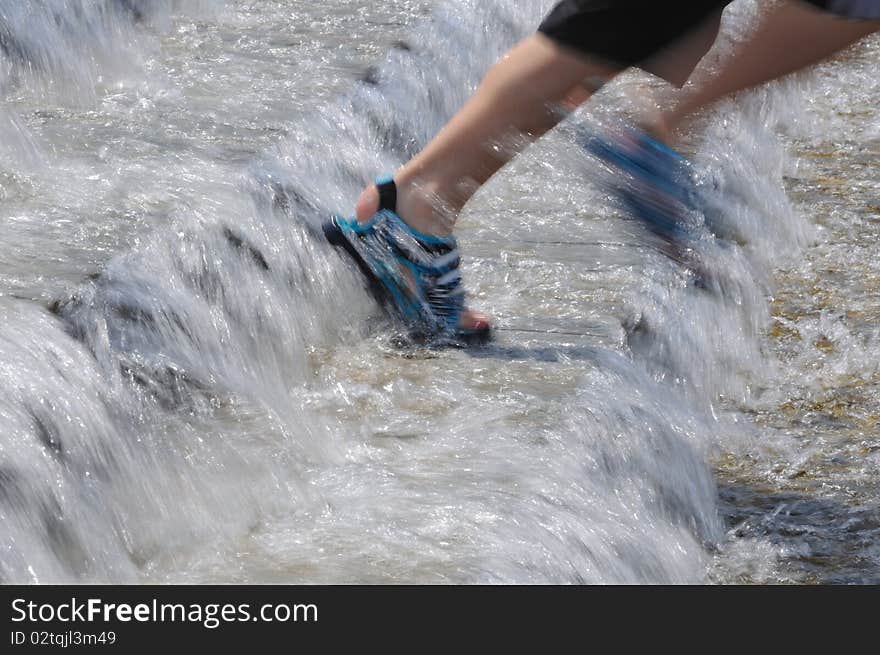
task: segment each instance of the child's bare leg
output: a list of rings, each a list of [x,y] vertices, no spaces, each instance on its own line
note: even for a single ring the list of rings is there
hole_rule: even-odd
[[[661,115],[661,123],[667,131],[675,130],[692,114],[730,94],[792,73],[817,63],[880,29],[880,20],[849,20],[819,10],[803,2],[788,1],[773,8],[763,19],[759,27],[728,61],[723,64],[720,71],[683,95],[679,103]]]
[[[562,48],[543,35],[537,34],[522,41],[492,67],[474,95],[429,144],[425,149],[396,172],[394,178],[398,188],[398,212],[411,227],[424,233],[440,236],[449,234],[461,209],[474,192],[512,157],[523,145],[523,134],[533,139],[552,128],[560,118],[551,105],[562,100],[585,78],[597,76],[607,77],[616,71],[592,62]],[[365,222],[377,211],[379,201],[376,187],[370,186],[361,196],[357,204],[357,218]]]

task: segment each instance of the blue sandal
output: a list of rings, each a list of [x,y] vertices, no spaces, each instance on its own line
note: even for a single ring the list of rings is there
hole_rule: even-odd
[[[371,290],[388,310],[407,325],[410,335],[414,340],[451,345],[485,343],[491,336],[491,328],[465,329],[458,327],[464,308],[465,295],[459,270],[460,258],[456,240],[453,236],[436,237],[418,232],[409,227],[396,212],[397,189],[394,180],[389,176],[376,181],[380,199],[379,209],[367,223],[359,223],[356,218],[348,219],[335,215],[323,224],[323,233],[330,243],[345,250],[368,280]]]
[[[695,227],[694,216],[702,214],[700,208],[702,203],[698,194],[690,161],[681,154],[642,131],[630,127],[626,134],[632,144],[627,145],[622,137],[598,135],[594,132],[585,135],[581,142],[585,149],[625,176],[615,179],[611,186],[613,191],[634,215],[645,222],[651,231],[665,239],[679,241],[690,237]]]

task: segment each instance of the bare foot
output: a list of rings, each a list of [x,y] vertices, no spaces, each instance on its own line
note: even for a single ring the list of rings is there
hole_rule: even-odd
[[[359,223],[366,223],[379,210],[379,194],[375,185],[370,185],[361,194],[356,204],[356,217]],[[465,309],[460,318],[459,328],[466,330],[482,330],[491,327],[491,320],[489,316],[481,312],[469,309]],[[432,231],[410,225],[415,229],[427,233]]]

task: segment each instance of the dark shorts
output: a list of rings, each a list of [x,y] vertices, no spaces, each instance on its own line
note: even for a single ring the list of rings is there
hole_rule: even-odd
[[[635,65],[649,58],[692,31],[729,4],[732,0],[564,0],[557,4],[539,27],[539,31],[558,43],[587,55],[625,66]],[[880,18],[880,0],[805,0],[818,8],[849,18]]]
[[[558,43],[587,55],[625,66],[631,66],[647,59],[688,33],[728,4],[729,0],[565,0],[556,5],[540,26],[539,31]]]

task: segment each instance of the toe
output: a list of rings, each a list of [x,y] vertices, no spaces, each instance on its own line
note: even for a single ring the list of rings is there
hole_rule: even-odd
[[[474,330],[483,330],[491,327],[491,320],[489,316],[481,312],[469,309],[462,314],[459,325],[461,329]]]

